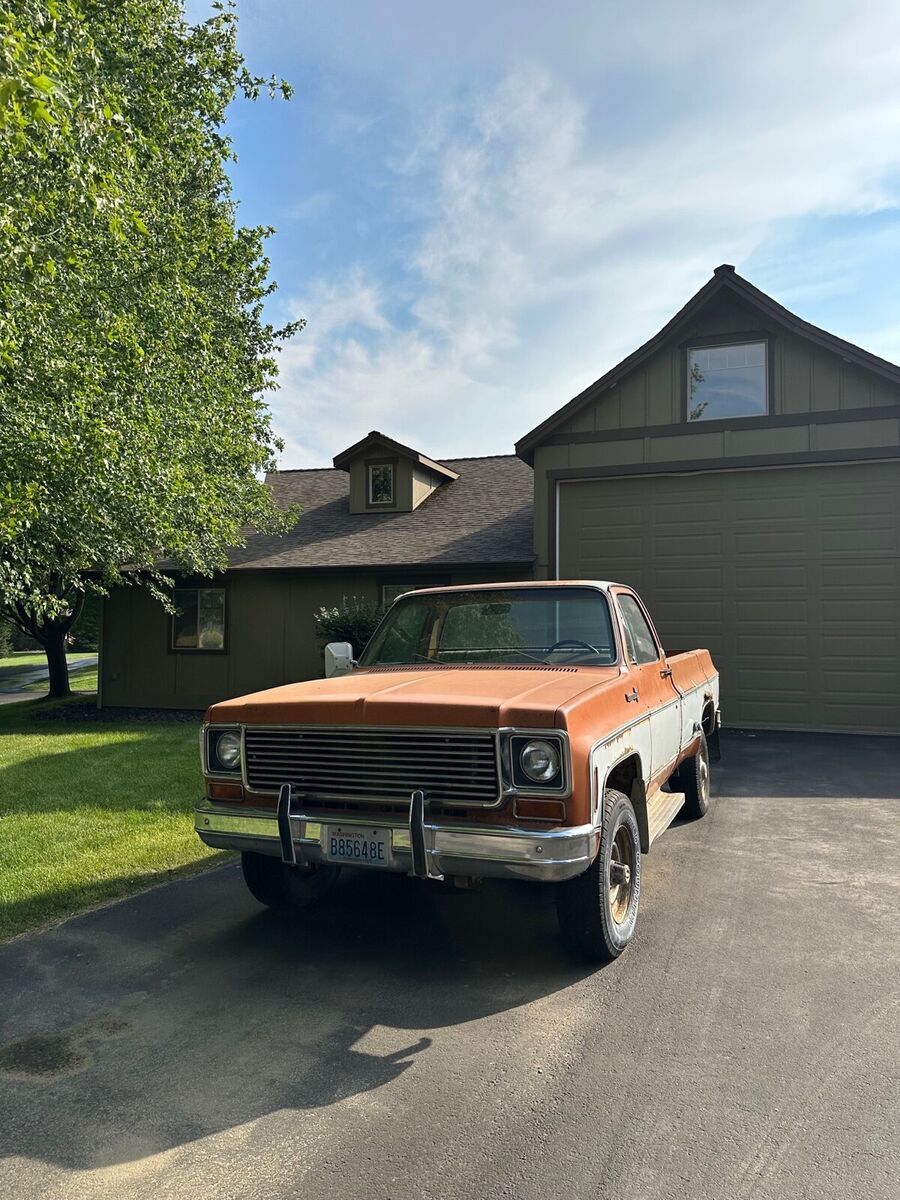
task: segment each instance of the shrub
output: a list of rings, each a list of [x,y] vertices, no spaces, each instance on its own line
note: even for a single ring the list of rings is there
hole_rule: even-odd
[[[13,648],[12,629],[6,622],[0,621],[0,658],[9,656]]]
[[[372,600],[354,596],[349,598],[344,598],[341,605],[332,607],[322,606],[314,614],[318,634],[325,641],[345,641],[351,643],[357,656],[364,649],[385,612],[385,607]]]

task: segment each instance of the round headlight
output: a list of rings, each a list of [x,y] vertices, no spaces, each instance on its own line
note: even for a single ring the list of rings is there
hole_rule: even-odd
[[[237,769],[240,765],[241,755],[241,739],[239,734],[235,732],[223,732],[217,739],[215,745],[215,756],[222,768],[229,770]]]
[[[520,755],[520,763],[523,771],[528,778],[538,783],[548,783],[557,777],[560,771],[560,758],[559,751],[556,745],[546,740],[531,740],[523,748]]]

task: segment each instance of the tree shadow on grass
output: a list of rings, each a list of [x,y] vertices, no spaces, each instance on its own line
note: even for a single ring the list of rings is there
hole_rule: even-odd
[[[60,747],[57,752],[42,753],[12,761],[11,742],[6,756],[0,753],[0,817],[7,819],[21,813],[67,812],[75,816],[79,808],[116,810],[175,811],[193,805],[203,790],[196,739],[189,727],[156,725],[88,729],[24,728],[13,731],[33,736],[37,734]],[[79,742],[63,750],[61,738],[74,736]]]
[[[70,921],[59,929],[0,950],[0,1007],[12,1021],[7,1046],[0,1048],[0,1151],[80,1170],[142,1158],[248,1122],[281,1109],[316,1109],[389,1084],[422,1061],[440,1030],[520,1007],[571,985],[588,972],[565,956],[557,937],[550,890],[519,885],[487,884],[483,893],[461,894],[404,877],[347,871],[327,904],[311,913],[282,916],[258,910],[244,891],[235,868],[226,867]]]

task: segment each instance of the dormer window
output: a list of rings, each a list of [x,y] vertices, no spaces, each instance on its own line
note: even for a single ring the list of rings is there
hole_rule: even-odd
[[[351,514],[372,514],[380,512],[402,513],[414,511],[442,486],[450,484],[460,476],[455,470],[377,431],[371,431],[368,435],[336,456],[333,461],[335,468],[347,471],[350,477],[349,496],[349,510]]]
[[[392,506],[394,502],[394,463],[370,463],[368,467],[368,503],[373,506],[379,505]]]
[[[687,418],[689,422],[740,417],[765,416],[768,410],[767,393],[767,343],[761,340],[689,347],[687,353]]]

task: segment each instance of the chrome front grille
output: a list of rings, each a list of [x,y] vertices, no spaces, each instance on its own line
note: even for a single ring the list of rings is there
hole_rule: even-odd
[[[246,726],[245,731],[246,777],[251,790],[275,793],[284,782],[315,796],[365,800],[408,801],[413,790],[421,789],[431,801],[484,806],[498,801],[499,793],[496,734],[489,732],[460,732],[426,729],[400,729]]]

